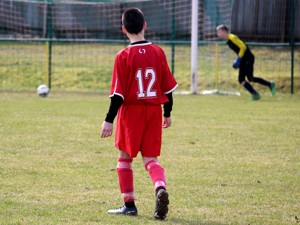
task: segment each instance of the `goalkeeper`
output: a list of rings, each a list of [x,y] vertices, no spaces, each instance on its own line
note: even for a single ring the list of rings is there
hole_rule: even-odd
[[[265,80],[261,78],[253,76],[253,71],[255,58],[250,49],[239,37],[229,32],[228,27],[224,25],[220,25],[216,28],[217,34],[220,39],[227,40],[227,44],[237,55],[237,56],[232,65],[234,69],[239,69],[239,75],[238,80],[241,85],[245,87],[245,88],[252,96],[252,100],[258,100],[262,97],[260,95],[253,87],[249,82],[254,82],[255,82],[268,87],[273,95],[275,94],[275,82]],[[245,80],[246,76],[249,83]]]

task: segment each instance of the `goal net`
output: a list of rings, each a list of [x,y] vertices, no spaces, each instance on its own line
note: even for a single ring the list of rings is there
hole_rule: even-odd
[[[0,90],[33,90],[42,83],[51,85],[52,90],[96,91],[107,92],[109,89],[113,62],[117,52],[129,44],[129,40],[121,31],[121,15],[126,8],[133,7],[140,8],[144,13],[148,26],[146,33],[146,39],[161,46],[165,51],[171,69],[179,85],[177,91],[190,92],[191,88],[191,56],[192,0],[185,0],[75,0],[0,0]],[[237,13],[254,2],[234,0],[199,0],[198,7],[198,20],[197,89],[199,93],[237,94],[240,90],[237,80],[237,71],[233,70],[231,66],[234,56],[225,44],[217,39],[215,27],[222,23],[240,34],[245,34],[244,38],[253,42],[258,41],[273,43],[274,46],[262,47],[256,49],[263,50],[261,54],[267,53],[271,59],[264,56],[261,68],[269,70],[260,70],[272,80],[280,80],[282,87],[288,87],[290,63],[289,41],[288,36],[290,23],[270,23],[266,26],[260,21],[290,21],[291,6],[282,1],[272,1],[273,7],[261,7],[268,10],[266,19],[259,17],[266,12],[255,11],[257,20],[255,32],[249,33],[247,19],[242,16],[249,11],[244,10],[242,15]],[[300,16],[296,13],[294,20],[295,40],[299,39]],[[284,7],[275,3],[280,2],[286,7],[284,18],[277,9]],[[300,62],[294,62],[296,72],[299,71]],[[283,43],[279,52],[274,43]],[[297,0],[295,12],[299,12],[300,4]],[[299,51],[295,51],[295,60],[299,59]],[[269,39],[252,39],[252,37],[265,37]],[[268,26],[274,27],[272,31],[264,29]],[[282,60],[274,62],[272,57]],[[276,66],[277,74],[271,69]],[[280,33],[281,39],[275,39]]]
[[[199,6],[198,19],[198,34],[199,44],[197,57],[198,59],[198,71],[197,87],[197,92],[204,94],[209,94],[240,95],[239,88],[236,84],[236,74],[231,69],[231,65],[233,54],[229,51],[228,46],[225,46],[225,41],[221,42],[217,37],[216,32],[216,27],[221,24],[226,24],[230,29],[231,25],[232,5],[233,1],[221,0],[206,0],[198,2]]]

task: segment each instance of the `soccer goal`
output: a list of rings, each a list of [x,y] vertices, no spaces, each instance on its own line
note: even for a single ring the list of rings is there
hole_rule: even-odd
[[[240,93],[235,85],[234,85],[232,73],[230,69],[231,53],[217,40],[216,31],[216,26],[222,23],[230,27],[231,1],[210,1],[209,5],[207,1],[192,0],[191,45],[191,93],[208,95],[215,94],[240,96]],[[200,90],[199,86],[202,87]]]

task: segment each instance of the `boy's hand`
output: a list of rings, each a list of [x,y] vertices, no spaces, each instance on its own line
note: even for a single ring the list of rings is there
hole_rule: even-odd
[[[101,138],[105,138],[111,136],[113,132],[113,123],[111,123],[104,121],[102,124],[101,131],[100,129],[100,134]]]
[[[171,126],[172,120],[171,122],[171,117],[166,118],[165,116],[164,118],[162,127],[165,128],[167,128]]]
[[[242,58],[238,57],[234,60],[232,67],[233,66],[234,69],[238,69],[240,66],[241,59]]]

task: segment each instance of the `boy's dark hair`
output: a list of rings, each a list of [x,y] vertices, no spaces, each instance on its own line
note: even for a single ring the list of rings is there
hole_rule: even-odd
[[[130,8],[125,11],[122,16],[122,24],[126,29],[129,33],[136,34],[140,33],[142,31],[145,21],[144,16],[141,10],[137,8]]]
[[[217,26],[216,30],[219,31],[217,30],[222,30],[228,32],[229,32],[229,30],[227,26],[223,24],[222,24],[218,26]]]

